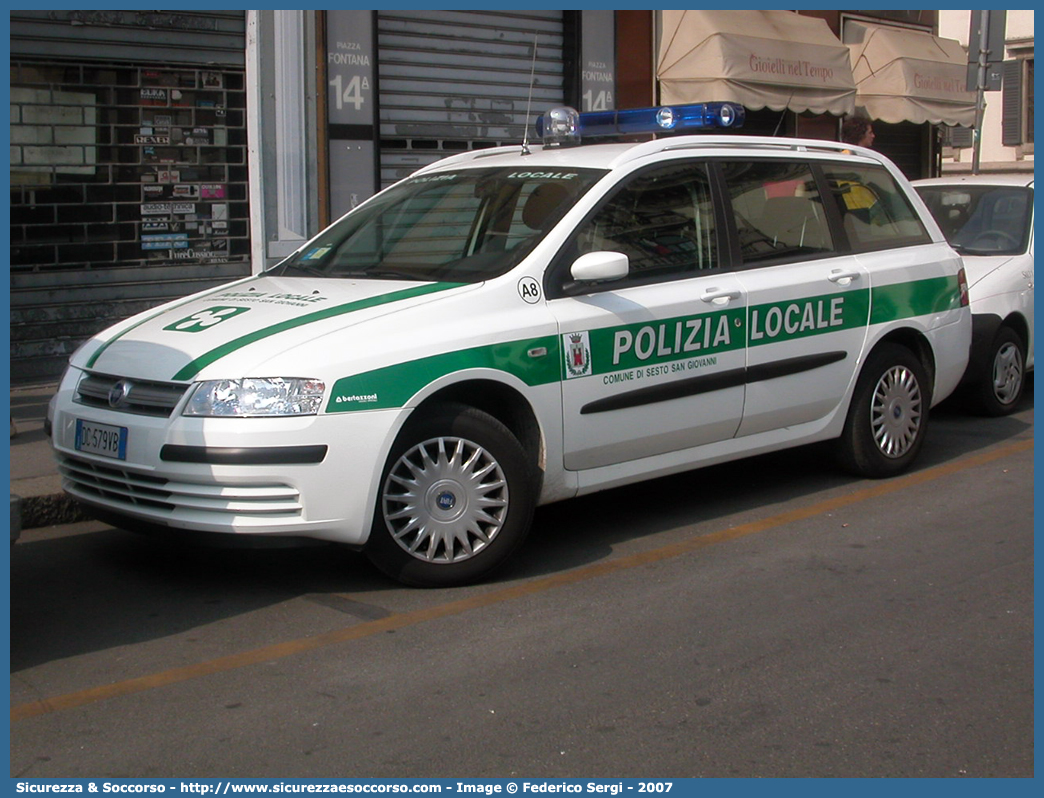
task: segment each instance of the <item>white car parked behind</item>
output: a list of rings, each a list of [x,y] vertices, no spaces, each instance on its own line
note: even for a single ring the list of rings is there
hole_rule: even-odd
[[[989,415],[1003,415],[1015,411],[1023,392],[1027,372],[1034,367],[1034,323],[1033,176],[977,175],[938,178],[914,183],[951,245],[963,256],[967,272],[973,317],[972,357],[963,383],[979,410]]]

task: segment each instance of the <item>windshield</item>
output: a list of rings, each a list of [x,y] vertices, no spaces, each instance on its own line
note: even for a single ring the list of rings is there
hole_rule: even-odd
[[[601,170],[583,169],[517,168],[464,169],[460,171],[419,175],[395,186],[328,228],[304,248],[273,268],[276,274],[425,281],[477,282],[502,274],[522,260],[583,193],[605,173]]]
[[[949,186],[921,186],[918,190],[949,243],[962,254],[979,255],[1012,255],[1024,252],[1027,248],[1030,229],[1030,216],[1033,200],[1032,189],[1018,186],[989,186],[969,184],[957,184]]]

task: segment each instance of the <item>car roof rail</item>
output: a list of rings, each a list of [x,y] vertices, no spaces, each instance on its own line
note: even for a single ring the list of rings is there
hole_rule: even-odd
[[[869,149],[846,143],[826,140],[757,136],[710,136],[700,135],[657,139],[637,145],[620,154],[610,166],[614,167],[658,153],[690,149],[704,149],[739,148],[753,150],[803,152],[819,152],[862,156],[884,164],[886,159],[882,154]]]
[[[734,149],[798,152],[818,152],[859,156],[886,165],[888,159],[879,152],[855,145],[827,140],[743,135],[689,135],[659,138],[630,145],[607,164],[610,169],[659,153],[686,150],[711,149]],[[411,176],[423,175],[427,172],[459,164],[465,164],[487,157],[514,153],[520,154],[520,146],[512,144],[456,153],[421,167],[414,171]],[[610,143],[602,141],[595,143],[574,145],[563,150]]]
[[[520,153],[520,145],[502,145],[499,146],[455,153],[423,166],[412,172],[410,176],[420,175],[438,168],[440,169],[448,165],[464,163],[495,155],[500,155],[510,153]]]

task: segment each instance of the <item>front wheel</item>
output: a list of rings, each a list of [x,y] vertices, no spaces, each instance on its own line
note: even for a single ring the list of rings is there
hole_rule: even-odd
[[[476,581],[504,562],[522,542],[530,527],[535,501],[535,481],[523,447],[509,430],[493,417],[474,408],[449,404],[408,423],[394,445],[382,477],[371,534],[365,550],[370,559],[381,571],[405,584],[424,587],[446,587]]]
[[[931,396],[927,374],[921,362],[907,348],[893,344],[883,344],[871,353],[858,379],[842,435],[838,443],[840,463],[849,471],[863,477],[878,478],[894,476],[907,469],[917,456],[926,433]]]
[[[1025,348],[1021,336],[1010,327],[1001,327],[994,338],[984,369],[972,390],[971,397],[977,410],[986,416],[1000,416],[1012,413],[1017,407],[1021,398],[1025,382]]]

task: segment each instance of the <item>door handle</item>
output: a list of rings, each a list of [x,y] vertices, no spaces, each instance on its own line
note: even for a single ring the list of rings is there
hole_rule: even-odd
[[[858,279],[860,275],[858,271],[848,271],[841,269],[835,269],[830,272],[828,279],[832,282],[842,285],[849,285],[853,280]]]
[[[700,299],[705,302],[720,305],[726,304],[733,300],[740,298],[741,294],[740,290],[722,290],[715,288],[709,288],[703,292]]]

